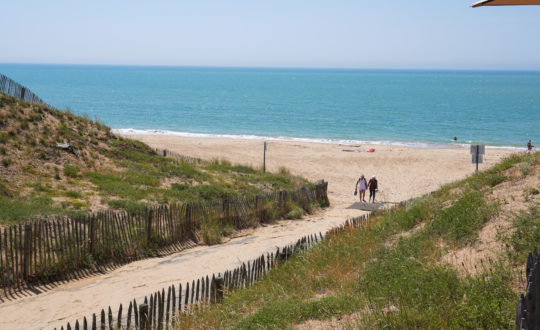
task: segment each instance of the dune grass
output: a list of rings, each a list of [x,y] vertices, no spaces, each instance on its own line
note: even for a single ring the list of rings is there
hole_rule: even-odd
[[[522,263],[526,255],[539,240],[538,206],[516,216],[514,220],[515,232],[508,239],[510,252],[482,262],[472,273],[442,262],[441,257],[453,249],[473,245],[483,224],[499,212],[499,203],[486,199],[486,195],[497,185],[509,179],[505,171],[514,166],[538,166],[539,154],[531,155],[516,155],[504,160],[493,168],[442,188],[432,194],[414,200],[407,204],[372,216],[361,229],[349,229],[342,233],[330,237],[304,254],[297,255],[266,275],[263,280],[249,288],[228,293],[223,303],[209,306],[193,315],[180,317],[176,326],[180,329],[197,328],[276,329],[289,328],[310,320],[333,321],[325,326],[336,325],[353,328],[470,328],[509,329],[514,327],[515,308],[518,296],[515,286],[521,275],[515,262]]]
[[[244,165],[232,164],[225,160],[185,162],[159,155],[151,148],[142,142],[114,135],[108,127],[97,121],[75,115],[68,111],[55,110],[43,105],[33,105],[21,102],[12,97],[0,93],[0,196],[1,208],[10,211],[0,212],[0,224],[24,222],[30,218],[54,215],[62,216],[74,211],[104,210],[109,208],[133,210],[139,209],[141,205],[151,205],[180,202],[191,202],[225,198],[249,197],[278,190],[292,190],[309,184],[305,179],[292,175],[288,172],[270,173]],[[55,143],[64,141],[69,143],[75,152],[60,150]],[[15,205],[26,205],[24,210],[17,211]]]

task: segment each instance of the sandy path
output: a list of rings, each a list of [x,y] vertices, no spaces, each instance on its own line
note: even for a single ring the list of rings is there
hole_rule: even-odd
[[[118,305],[143,296],[174,283],[183,283],[213,273],[233,268],[243,261],[251,260],[264,252],[274,251],[276,247],[286,245],[307,234],[322,232],[342,222],[349,217],[364,213],[356,208],[353,193],[355,180],[360,171],[370,176],[375,173],[379,180],[380,191],[379,200],[396,202],[424,194],[437,188],[442,184],[464,177],[473,172],[468,149],[423,149],[375,146],[376,153],[357,153],[341,152],[342,149],[359,149],[328,144],[288,142],[270,142],[267,157],[267,168],[273,172],[283,165],[296,174],[302,175],[311,180],[326,179],[329,183],[329,195],[332,204],[331,208],[300,221],[283,221],[273,225],[253,230],[252,235],[237,238],[218,246],[202,246],[161,258],[146,259],[123,266],[109,273],[61,285],[40,295],[29,296],[0,304],[0,329],[34,329],[58,327],[109,306],[116,310]],[[218,157],[228,159],[235,163],[250,164],[258,167],[262,161],[262,142],[221,139],[198,139],[158,136],[139,136],[138,138],[155,147],[166,148],[188,155],[206,159]],[[510,152],[489,149],[481,168],[488,166]]]

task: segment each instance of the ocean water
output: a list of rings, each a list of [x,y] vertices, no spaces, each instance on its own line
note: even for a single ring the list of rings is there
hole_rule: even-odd
[[[358,143],[403,144],[421,146],[433,146],[474,143],[483,143],[493,146],[523,147],[529,139],[540,144],[540,72],[440,71],[301,69],[214,68],[49,65],[0,64],[0,72],[29,88],[48,103],[59,108],[69,108],[72,112],[98,119],[118,131],[151,134],[166,134],[190,136],[226,136],[256,139],[282,139],[345,143]],[[451,141],[454,136],[458,138],[457,142]]]

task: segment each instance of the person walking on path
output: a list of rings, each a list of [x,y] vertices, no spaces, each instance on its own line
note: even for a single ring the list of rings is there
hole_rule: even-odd
[[[375,198],[376,192],[378,188],[378,182],[375,175],[373,175],[371,179],[370,179],[368,183],[368,187],[370,192],[369,199],[369,201],[373,203],[375,202]]]
[[[362,173],[356,184],[356,190],[357,190],[359,194],[359,198],[360,202],[366,202],[365,199],[365,192],[367,188],[367,182],[363,174]]]
[[[528,152],[531,152],[534,147],[531,142],[531,140],[529,140],[527,144],[527,148]]]

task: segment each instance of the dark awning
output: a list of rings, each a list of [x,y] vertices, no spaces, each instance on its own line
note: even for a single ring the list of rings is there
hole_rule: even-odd
[[[482,0],[472,4],[472,7],[489,6],[496,6],[515,5],[540,5],[540,0]]]

